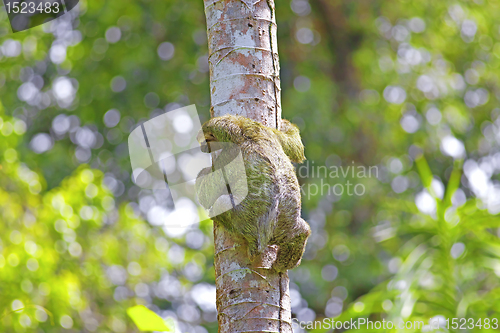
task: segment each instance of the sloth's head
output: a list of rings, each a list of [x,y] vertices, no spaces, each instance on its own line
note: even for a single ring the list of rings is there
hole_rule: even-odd
[[[217,143],[221,142],[234,143],[238,144],[242,141],[237,139],[241,136],[241,130],[237,123],[238,123],[236,116],[229,115],[225,116],[213,118],[203,124],[201,131],[198,134],[197,139],[201,146],[202,151],[207,153],[221,149]]]
[[[202,130],[198,135],[198,141],[203,145],[205,141],[209,144],[215,142],[229,142],[237,144],[240,144],[249,139],[254,139],[256,134],[263,131],[262,125],[250,119],[240,116],[227,115],[213,118],[202,125]]]
[[[202,147],[202,151],[207,152],[215,150],[216,142],[228,142],[240,145],[246,142],[252,142],[261,146],[281,146],[285,154],[294,162],[300,163],[305,159],[303,146],[298,128],[288,121],[283,119],[281,123],[281,130],[269,128],[251,119],[242,116],[226,115],[210,119],[202,126],[202,130],[198,135],[198,141]]]

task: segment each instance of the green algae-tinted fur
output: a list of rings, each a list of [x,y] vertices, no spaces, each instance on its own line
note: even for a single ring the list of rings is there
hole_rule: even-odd
[[[228,231],[242,235],[248,243],[248,253],[251,259],[263,252],[269,245],[279,245],[278,257],[273,267],[279,272],[296,267],[300,262],[310,231],[309,225],[300,217],[301,205],[300,189],[292,162],[301,162],[305,160],[304,151],[298,128],[286,120],[282,120],[281,130],[269,128],[255,121],[241,116],[227,115],[213,118],[204,124],[198,140],[202,143],[207,142],[209,147],[216,142],[230,142],[236,144],[241,151],[245,166],[246,178],[240,177],[241,181],[247,181],[248,193],[244,199],[238,201],[238,186],[230,187],[231,194],[221,183],[224,179],[207,176],[221,168],[231,177],[231,168],[226,166],[229,159],[224,151],[213,161],[213,167],[203,169],[198,176],[196,183],[196,190],[201,204],[207,209],[225,212],[213,217],[213,220],[223,226]],[[233,202],[241,202],[234,206]],[[234,157],[234,153],[227,152]]]

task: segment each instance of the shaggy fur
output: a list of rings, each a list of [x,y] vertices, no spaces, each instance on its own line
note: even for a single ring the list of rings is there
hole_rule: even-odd
[[[225,150],[215,159],[213,168],[204,168],[198,176],[196,183],[197,194],[201,204],[212,212],[213,220],[229,231],[243,236],[248,243],[248,250],[251,261],[269,246],[275,244],[279,246],[278,257],[273,267],[280,272],[296,267],[300,263],[310,231],[309,225],[300,217],[301,205],[300,187],[291,161],[299,163],[305,161],[304,150],[298,128],[284,119],[280,131],[264,126],[257,122],[241,116],[226,115],[221,117],[213,118],[204,124],[199,137],[200,144],[206,140],[208,146],[204,150],[215,150],[218,142],[230,142],[236,144],[238,148]],[[237,174],[229,164],[241,150],[245,166],[246,178],[248,186],[248,195],[242,200],[246,191],[241,190],[245,177]],[[225,179],[217,175],[212,171],[223,169]],[[231,193],[227,194],[226,181],[231,185]],[[217,211],[226,211],[217,216]]]

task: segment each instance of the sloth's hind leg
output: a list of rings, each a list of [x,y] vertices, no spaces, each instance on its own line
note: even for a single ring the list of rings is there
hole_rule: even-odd
[[[307,239],[311,232],[310,227],[306,221],[299,217],[293,228],[291,235],[283,239],[279,244],[279,249],[277,259],[273,267],[278,271],[282,272],[293,268],[299,265],[306,246]]]

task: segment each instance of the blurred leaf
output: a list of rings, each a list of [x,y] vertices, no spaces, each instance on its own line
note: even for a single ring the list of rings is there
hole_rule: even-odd
[[[140,331],[164,331],[171,332],[175,331],[174,327],[169,323],[168,323],[155,313],[142,305],[137,305],[127,309],[127,313],[134,322]]]
[[[427,189],[431,189],[431,185],[433,177],[433,175],[425,158],[423,155],[421,155],[415,159],[415,161],[421,180],[423,184]]]
[[[446,207],[450,206],[453,195],[459,187],[462,174],[462,160],[459,160],[455,161],[453,170],[450,176],[446,190],[445,196],[443,202],[445,203]]]

